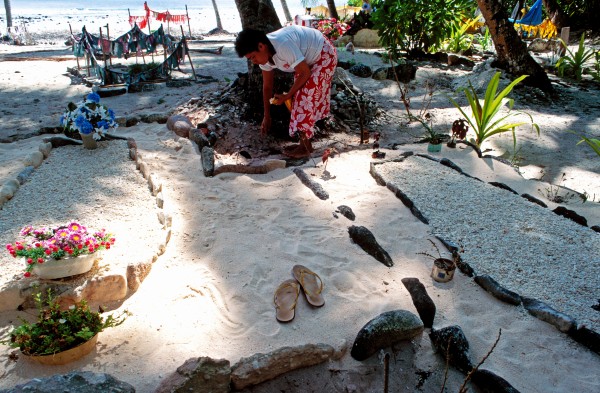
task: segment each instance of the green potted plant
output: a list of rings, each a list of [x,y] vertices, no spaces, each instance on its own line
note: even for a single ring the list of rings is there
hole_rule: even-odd
[[[451,259],[443,258],[436,244],[430,239],[428,240],[433,246],[437,253],[437,257],[426,252],[420,252],[416,254],[418,254],[426,256],[433,259],[433,265],[431,273],[431,277],[438,282],[446,282],[451,281],[453,277],[456,269],[456,263]]]
[[[428,142],[427,152],[440,152],[442,147],[442,143],[446,135],[442,133],[438,133],[434,128],[432,123],[431,114],[425,114],[426,120],[416,116],[411,116],[411,118],[418,121],[424,127],[425,131],[424,135],[423,140]],[[429,123],[426,121],[428,119]]]
[[[3,338],[0,342],[11,347],[20,349],[21,353],[31,360],[42,364],[51,365],[65,364],[78,359],[92,351],[96,345],[98,333],[110,327],[120,326],[130,314],[126,310],[116,316],[110,315],[105,318],[100,315],[102,311],[98,312],[92,311],[84,300],[63,310],[53,296],[50,288],[44,300],[41,291],[35,294],[34,299],[38,308],[37,322],[31,322],[21,319],[22,324],[13,328],[8,335],[8,338]]]
[[[89,230],[80,223],[74,221],[66,225],[61,225],[51,228],[35,228],[31,226],[24,227],[20,233],[24,240],[19,240],[12,244],[7,244],[6,249],[15,258],[22,258],[25,264],[25,277],[30,277],[32,273],[43,279],[55,279],[84,273],[90,270],[95,260],[99,258],[103,250],[108,250],[115,243],[115,238],[104,230],[96,231]]]

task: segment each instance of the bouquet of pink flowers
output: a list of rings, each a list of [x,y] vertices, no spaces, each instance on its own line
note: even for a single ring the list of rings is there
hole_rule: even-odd
[[[116,239],[110,234],[106,233],[104,229],[94,232],[89,232],[86,227],[76,222],[71,222],[70,224],[53,228],[43,228],[35,229],[31,226],[26,226],[20,231],[20,235],[25,238],[32,238],[28,241],[17,241],[13,244],[7,244],[6,248],[11,255],[16,258],[19,257],[25,258],[27,264],[25,276],[29,277],[33,268],[37,263],[42,264],[49,258],[58,259],[56,260],[88,254],[92,254],[100,250],[109,249]]]
[[[337,39],[345,33],[349,28],[347,24],[339,21],[334,18],[330,18],[328,19],[323,19],[317,22],[315,27],[324,34],[324,36],[333,41]]]

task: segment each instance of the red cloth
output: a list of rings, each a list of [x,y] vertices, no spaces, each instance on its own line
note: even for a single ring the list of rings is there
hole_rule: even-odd
[[[136,22],[140,29],[142,29],[146,27],[148,19],[147,20],[147,16],[130,16],[129,19],[129,24],[133,26]]]
[[[304,132],[308,139],[312,138],[314,125],[316,121],[323,119],[329,116],[330,110],[330,95],[332,80],[337,64],[337,52],[334,45],[330,41],[326,39],[322,50],[320,59],[311,67],[311,76],[301,89],[295,94],[292,107],[289,130],[289,135],[294,137],[296,132]]]

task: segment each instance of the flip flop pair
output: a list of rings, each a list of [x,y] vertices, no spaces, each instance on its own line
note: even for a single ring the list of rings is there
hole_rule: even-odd
[[[302,288],[308,303],[315,307],[319,307],[323,306],[325,302],[322,295],[323,285],[321,278],[315,273],[309,269],[301,265],[295,265],[292,270],[293,275],[295,279],[289,279],[280,284],[276,290],[274,296],[274,302],[276,310],[276,319],[281,322],[290,322],[295,316],[295,310],[300,290]]]

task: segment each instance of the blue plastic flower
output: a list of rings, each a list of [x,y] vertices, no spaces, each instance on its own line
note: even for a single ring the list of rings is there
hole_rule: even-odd
[[[103,120],[102,120],[98,122],[97,127],[98,128],[102,128],[106,130],[110,127],[109,123],[107,121]]]
[[[89,101],[96,102],[97,104],[100,100],[100,96],[97,93],[93,92],[89,94],[88,95],[86,99]]]
[[[89,134],[93,131],[93,127],[92,125],[85,117],[80,115],[76,118],[75,123],[76,127],[79,131],[80,133],[85,134]]]
[[[115,114],[113,110],[112,109],[108,109],[108,114],[111,120],[114,120],[115,118]]]

